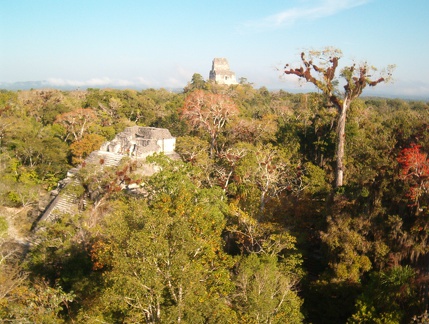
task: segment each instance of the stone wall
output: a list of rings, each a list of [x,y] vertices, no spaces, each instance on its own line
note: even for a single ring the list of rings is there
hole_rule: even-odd
[[[134,127],[128,127],[121,133],[117,135],[112,141],[104,143],[101,148],[102,151],[137,157],[145,157],[152,154],[162,152],[168,155],[174,153],[176,140],[167,129],[148,127],[132,126]]]
[[[215,58],[212,63],[212,69],[209,74],[209,80],[217,83],[218,84],[224,84],[228,85],[237,84],[235,73],[231,71],[230,70],[229,64],[226,58]]]

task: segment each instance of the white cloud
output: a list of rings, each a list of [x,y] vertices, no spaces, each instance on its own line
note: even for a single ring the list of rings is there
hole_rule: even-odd
[[[72,80],[57,78],[48,78],[47,81],[48,84],[55,86],[66,87],[64,86],[81,87],[89,86],[87,87],[96,86],[104,86],[109,85],[114,83],[116,81],[106,77],[102,78],[94,78],[87,80],[84,81]]]
[[[150,81],[145,78],[141,77],[137,77],[136,79],[136,83],[139,85],[150,87],[151,87],[155,86],[155,83]]]
[[[175,73],[169,77],[165,72],[164,75],[157,75],[156,80],[153,78],[148,78],[139,76],[128,79],[117,79],[106,77],[93,78],[86,80],[75,80],[60,78],[49,78],[42,83],[46,86],[59,87],[65,88],[76,87],[86,88],[87,87],[96,87],[141,88],[156,88],[160,87],[169,88],[181,88],[185,86],[190,79],[190,72],[181,67],[177,67]]]
[[[253,21],[250,21],[243,24],[241,29],[259,31],[257,30],[276,29],[292,25],[301,20],[314,20],[334,15],[342,11],[368,3],[370,0],[320,0],[318,1],[308,1],[308,4],[288,9],[279,13]]]
[[[58,78],[49,78],[44,82],[48,85],[60,87],[115,87],[148,87],[155,86],[156,82],[149,81],[142,77],[138,77],[130,80],[124,79],[114,79],[107,77],[103,77],[99,78],[93,78],[86,80],[74,80]]]
[[[386,94],[397,97],[408,98],[423,98],[428,101],[429,97],[429,83],[421,81],[415,80],[411,80],[397,79],[399,80],[394,80],[394,82],[390,84],[381,84],[374,88],[372,92],[379,92],[382,94]]]
[[[170,66],[164,66],[160,68],[155,67],[151,70],[146,71],[145,75],[130,75],[119,78],[114,78],[106,76],[98,76],[88,79],[73,79],[65,77],[52,77],[48,78],[43,82],[46,87],[73,88],[86,88],[90,87],[101,88],[105,88],[109,87],[116,88],[182,88],[192,79],[192,67],[179,65],[178,63]]]

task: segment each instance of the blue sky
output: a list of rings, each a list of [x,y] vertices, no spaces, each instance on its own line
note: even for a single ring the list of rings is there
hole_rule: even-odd
[[[119,86],[143,88],[147,87],[183,88],[195,72],[207,79],[213,58],[226,57],[237,78],[244,77],[256,87],[266,86],[271,89],[300,90],[295,77],[281,78],[278,69],[289,63],[299,63],[299,52],[308,49],[320,49],[331,45],[343,51],[342,65],[365,61],[379,68],[395,63],[394,84],[378,86],[367,94],[385,93],[398,96],[421,96],[429,98],[429,17],[429,0],[269,0],[218,0],[214,1],[196,0],[169,1],[159,0],[0,0],[0,82],[38,81],[44,80],[56,86],[96,87]]]

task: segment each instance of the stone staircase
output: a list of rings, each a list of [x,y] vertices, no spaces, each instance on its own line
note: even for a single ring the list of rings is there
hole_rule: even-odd
[[[73,179],[64,185],[59,194],[56,195],[45,210],[45,211],[39,221],[51,221],[60,216],[64,214],[68,214],[73,215],[78,212],[78,206],[76,202],[77,196],[63,189],[68,186],[72,186],[74,184],[79,184],[79,181],[77,179]]]
[[[77,201],[78,197],[66,189],[74,185],[80,185],[79,180],[73,176],[80,170],[80,167],[69,170],[68,177],[61,182],[58,189],[53,192],[53,198],[41,217],[38,221],[52,221],[58,217],[65,214],[75,215],[79,212]],[[120,154],[110,152],[98,151],[93,151],[85,160],[85,164],[91,164],[100,165],[100,167],[114,167],[119,165],[124,156]]]
[[[121,163],[119,162],[126,156],[117,153],[101,151],[94,151],[85,159],[85,163],[90,164],[97,164],[108,167],[117,166]]]

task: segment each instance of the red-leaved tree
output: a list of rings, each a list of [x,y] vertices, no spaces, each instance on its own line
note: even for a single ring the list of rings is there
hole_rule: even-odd
[[[420,202],[420,198],[429,191],[429,162],[427,153],[421,151],[421,146],[413,143],[409,148],[405,148],[402,150],[397,158],[401,168],[400,173],[400,178],[404,181],[409,184],[410,188],[408,195],[413,205],[418,207],[417,210],[419,210]]]

